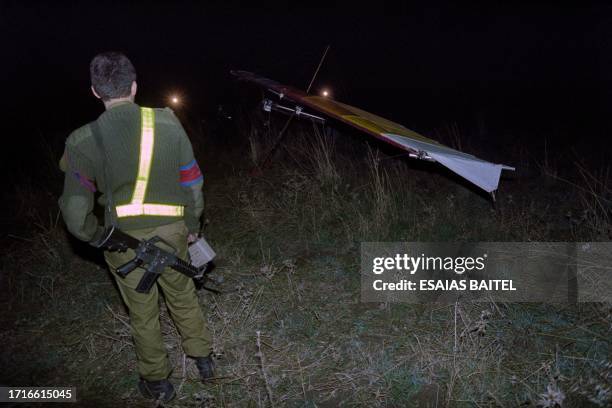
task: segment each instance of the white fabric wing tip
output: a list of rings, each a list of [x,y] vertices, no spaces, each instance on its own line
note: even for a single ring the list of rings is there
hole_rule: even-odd
[[[424,142],[393,134],[383,134],[383,136],[409,149],[427,153],[428,156],[457,174],[471,182],[489,193],[497,190],[502,170],[515,170],[515,168],[507,165],[491,163],[480,159],[472,155],[461,152],[441,145]]]

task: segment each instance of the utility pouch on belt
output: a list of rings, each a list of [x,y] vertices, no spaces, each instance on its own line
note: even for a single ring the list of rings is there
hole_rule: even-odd
[[[199,239],[191,244],[188,249],[190,258],[192,265],[193,265],[199,268],[207,264],[215,258],[216,254],[214,251],[204,238],[205,237],[200,237]]]

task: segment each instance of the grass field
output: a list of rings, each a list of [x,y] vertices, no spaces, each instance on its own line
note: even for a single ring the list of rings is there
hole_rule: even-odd
[[[385,406],[394,407],[563,407],[608,406],[612,403],[612,365],[611,352],[612,308],[602,304],[556,305],[537,304],[461,303],[452,306],[360,303],[359,244],[363,241],[610,241],[610,186],[607,172],[578,166],[573,176],[566,176],[548,156],[534,163],[516,163],[519,173],[501,182],[497,206],[434,165],[414,163],[347,135],[328,133],[306,124],[293,127],[270,167],[254,177],[247,172],[269,148],[281,124],[269,123],[267,128],[257,125],[241,125],[242,137],[214,135],[194,143],[205,175],[206,236],[218,254],[214,275],[221,281],[222,295],[199,292],[213,335],[218,367],[216,380],[204,385],[198,381],[195,367],[182,351],[176,330],[163,308],[163,331],[174,368],[171,379],[177,388],[178,398],[165,406],[185,407],[266,406],[285,407]],[[76,385],[82,406],[156,406],[137,395],[134,351],[127,313],[99,254],[68,237],[55,204],[56,188],[49,192],[23,186],[10,195],[19,219],[29,227],[5,237],[6,250],[2,260],[2,347],[0,383],[15,385]]]

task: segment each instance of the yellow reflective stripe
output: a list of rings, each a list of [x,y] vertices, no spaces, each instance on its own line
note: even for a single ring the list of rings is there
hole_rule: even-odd
[[[154,110],[150,108],[143,108],[141,110],[141,135],[140,152],[138,173],[131,203],[143,203],[146,193],[152,160],[154,143]]]
[[[118,217],[123,217],[147,215],[156,216],[183,216],[184,212],[184,207],[179,205],[148,204],[147,204],[129,204],[116,207]]]
[[[150,108],[141,107],[141,133],[140,150],[138,172],[132,198],[130,204],[122,205],[116,207],[116,211],[119,218],[123,217],[149,215],[154,216],[174,216],[179,217],[184,215],[184,206],[180,205],[150,204],[144,203],[149,179],[153,156],[154,140],[154,110]]]

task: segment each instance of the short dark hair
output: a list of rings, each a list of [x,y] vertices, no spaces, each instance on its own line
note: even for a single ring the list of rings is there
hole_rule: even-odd
[[[90,64],[90,71],[91,83],[96,93],[105,101],[116,98],[125,97],[130,95],[132,82],[136,80],[136,72],[134,67],[128,58],[123,53],[111,51],[112,52],[104,52],[97,55],[93,58]]]

